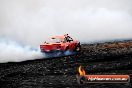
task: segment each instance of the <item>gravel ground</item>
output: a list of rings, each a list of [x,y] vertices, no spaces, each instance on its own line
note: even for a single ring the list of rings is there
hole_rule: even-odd
[[[45,88],[50,87],[48,88],[59,87],[68,87],[66,88],[72,87],[97,88],[118,88],[116,87],[125,88],[132,88],[131,83],[123,84],[91,84],[79,85],[77,82],[76,76],[78,73],[77,69],[80,65],[83,66],[87,74],[128,74],[132,79],[132,41],[120,41],[116,42],[108,42],[102,43],[86,44],[82,44],[82,51],[79,53],[75,55],[62,57],[51,58],[45,59],[33,60],[21,62],[17,62],[3,63],[0,64],[0,84],[1,88]]]

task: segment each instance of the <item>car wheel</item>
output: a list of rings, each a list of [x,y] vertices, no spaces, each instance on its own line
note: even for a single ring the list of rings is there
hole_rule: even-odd
[[[69,50],[69,49],[68,45],[65,50],[65,51]]]
[[[80,52],[81,50],[81,46],[82,45],[78,44],[75,49],[76,52]]]

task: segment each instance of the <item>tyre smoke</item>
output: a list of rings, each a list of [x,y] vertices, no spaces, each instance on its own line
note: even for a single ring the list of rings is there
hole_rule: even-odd
[[[5,39],[0,39],[0,51],[1,49],[0,54],[0,63],[11,62],[18,62],[22,61],[29,60],[37,59],[44,58],[44,54],[42,54],[38,48],[34,48],[30,46],[20,44],[14,41],[9,40]]]

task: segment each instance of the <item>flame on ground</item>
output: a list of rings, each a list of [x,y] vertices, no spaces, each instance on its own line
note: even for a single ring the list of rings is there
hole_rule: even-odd
[[[84,76],[86,74],[85,71],[82,67],[83,66],[79,66],[79,69],[78,69],[80,76]]]

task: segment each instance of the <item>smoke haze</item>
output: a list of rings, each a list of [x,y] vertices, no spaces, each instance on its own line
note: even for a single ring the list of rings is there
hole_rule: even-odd
[[[40,43],[41,43],[50,36],[54,35],[58,35],[68,33],[74,38],[79,40],[82,42],[91,42],[108,40],[117,39],[123,39],[132,38],[132,0],[0,0],[0,38],[12,39],[18,42],[35,47],[38,47]],[[1,49],[0,53],[4,53],[3,49]],[[10,50],[10,48],[5,47],[6,49]],[[2,56],[4,60],[5,57]]]
[[[17,42],[5,39],[0,39],[0,51],[1,49],[0,56],[0,63],[9,62],[18,62],[28,60],[39,59],[43,57],[44,59],[45,55],[43,54],[42,54],[38,48],[34,48],[32,47],[27,45],[23,45],[18,43]]]

